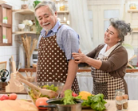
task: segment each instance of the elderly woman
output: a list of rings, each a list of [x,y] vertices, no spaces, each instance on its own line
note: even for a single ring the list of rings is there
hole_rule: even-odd
[[[128,62],[128,57],[127,52],[123,46],[122,45],[123,40],[124,42],[124,37],[126,36],[128,32],[131,32],[131,29],[129,24],[127,24],[123,21],[118,20],[116,21],[112,19],[110,19],[110,25],[106,31],[104,35],[104,40],[105,44],[101,44],[92,51],[91,52],[87,54],[87,56],[82,53],[72,53],[73,56],[77,64],[78,63],[86,63],[90,65],[91,67],[91,71],[93,79],[93,92],[91,93],[96,94],[100,93],[104,94],[104,98],[107,99],[114,99],[115,91],[115,90],[120,89],[125,90],[126,95],[128,93],[127,89],[127,85],[124,79],[126,67]]]

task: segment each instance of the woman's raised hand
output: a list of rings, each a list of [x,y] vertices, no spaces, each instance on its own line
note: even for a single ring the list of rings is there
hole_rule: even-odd
[[[72,53],[72,55],[75,61],[75,63],[80,64],[78,63],[85,62],[85,59],[88,57],[82,53],[80,49],[79,49],[78,53]]]

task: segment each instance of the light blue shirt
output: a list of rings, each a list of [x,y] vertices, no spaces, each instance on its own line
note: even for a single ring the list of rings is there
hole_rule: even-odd
[[[70,27],[66,25],[62,25],[60,29],[58,31],[58,27],[62,24],[58,21],[57,21],[56,25],[49,31],[47,35],[46,36],[46,32],[43,28],[41,31],[41,33],[38,40],[38,44],[37,47],[39,46],[39,43],[42,37],[46,37],[45,38],[47,37],[54,36],[56,33],[57,37],[57,43],[62,50],[64,53],[65,51],[65,55],[67,59],[68,60],[73,59],[72,54],[74,52],[78,52],[79,48],[79,35]]]

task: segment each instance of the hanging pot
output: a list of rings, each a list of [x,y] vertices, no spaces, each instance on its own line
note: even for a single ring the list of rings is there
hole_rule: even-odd
[[[51,110],[49,111],[81,111],[82,109],[81,104],[83,101],[78,99],[74,100],[78,103],[70,105],[64,105],[62,101],[60,100],[63,98],[57,98],[59,99],[55,98],[54,99],[50,99],[46,101],[48,104],[47,106],[42,105],[44,106],[40,106],[38,107],[49,108],[47,109],[51,108]]]

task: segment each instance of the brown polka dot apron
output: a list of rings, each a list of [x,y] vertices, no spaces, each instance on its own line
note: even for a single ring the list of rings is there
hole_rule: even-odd
[[[124,82],[122,81],[125,81],[121,78],[114,77],[112,76],[108,73],[104,71],[96,69],[92,67],[91,66],[92,71],[93,83],[93,89],[92,93],[95,94],[101,93],[104,94],[104,99],[114,99],[115,95],[115,90],[120,89],[126,90],[125,89]],[[97,58],[98,59],[103,61],[107,61],[108,59],[108,57],[105,57],[101,59]]]
[[[37,82],[60,82],[65,83],[67,76],[68,66],[68,62],[65,55],[65,52],[62,51],[58,45],[56,39],[56,33],[54,36],[48,37],[46,38],[42,37],[39,44],[38,58],[37,77]],[[73,83],[72,88],[73,91],[78,94],[79,92],[79,88],[78,83],[76,78],[75,78]],[[59,30],[59,29],[61,26],[57,29]]]

